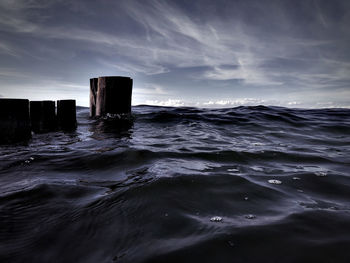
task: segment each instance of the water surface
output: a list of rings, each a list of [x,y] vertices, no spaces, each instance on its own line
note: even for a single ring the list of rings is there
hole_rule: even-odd
[[[0,262],[350,262],[350,110],[339,109],[306,110],[264,106],[221,109],[176,108],[139,106],[133,108],[133,120],[113,121],[100,121],[89,119],[87,108],[78,108],[78,130],[70,133],[57,132],[46,134],[37,134],[25,145],[0,146]]]

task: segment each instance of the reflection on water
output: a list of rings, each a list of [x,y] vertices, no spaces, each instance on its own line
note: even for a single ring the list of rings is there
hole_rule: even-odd
[[[36,135],[26,144],[0,146],[0,262],[219,262],[350,262],[347,250],[350,244],[350,175],[350,109],[298,110],[275,107],[240,107],[232,109],[173,108],[140,106],[133,109],[133,116],[125,118],[90,119],[88,109],[78,107],[78,129],[73,132],[56,132]]]
[[[132,118],[121,118],[123,119],[115,118],[111,118],[109,119],[98,119],[92,122],[90,126],[89,131],[92,133],[92,137],[97,140],[102,140],[110,137],[121,138],[125,137],[130,139],[132,135],[132,131],[133,125],[134,122]]]

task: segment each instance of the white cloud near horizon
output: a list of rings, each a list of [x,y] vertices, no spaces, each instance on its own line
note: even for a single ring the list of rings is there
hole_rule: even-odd
[[[162,101],[156,100],[147,100],[146,103],[148,105],[158,106],[175,107],[182,107],[186,105],[182,100],[176,99],[170,99]]]
[[[328,101],[328,102],[317,103],[311,106],[302,102],[294,101],[285,101],[267,100],[263,100],[251,98],[239,98],[241,99],[229,100],[222,100],[212,101],[196,102],[192,101],[190,102],[184,101],[180,99],[152,100],[146,101],[146,105],[158,106],[175,107],[190,107],[213,108],[232,108],[242,106],[256,106],[260,105],[269,106],[275,106],[297,108],[350,108],[350,104],[336,104],[338,103]],[[139,104],[135,104],[135,106]]]

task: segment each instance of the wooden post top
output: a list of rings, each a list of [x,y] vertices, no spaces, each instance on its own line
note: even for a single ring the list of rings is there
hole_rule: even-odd
[[[127,79],[131,79],[131,77],[123,76],[101,76],[97,78],[120,78],[125,79],[123,78]]]

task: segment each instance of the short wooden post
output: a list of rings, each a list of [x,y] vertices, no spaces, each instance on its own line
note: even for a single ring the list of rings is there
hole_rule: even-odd
[[[55,106],[55,102],[53,101],[30,101],[30,114],[32,130],[36,133],[39,133],[52,131],[56,129],[56,121]]]
[[[58,123],[59,127],[63,130],[72,130],[76,129],[77,125],[76,116],[76,101],[74,100],[58,100],[57,103],[57,115]]]
[[[96,103],[96,116],[103,116],[108,113],[113,114],[131,113],[131,109],[132,89],[133,81],[130,77],[112,76],[106,77],[98,77],[98,85]]]
[[[3,144],[28,140],[31,138],[30,118],[29,111],[29,100],[25,99],[7,99],[1,98],[0,101],[0,143]]]

